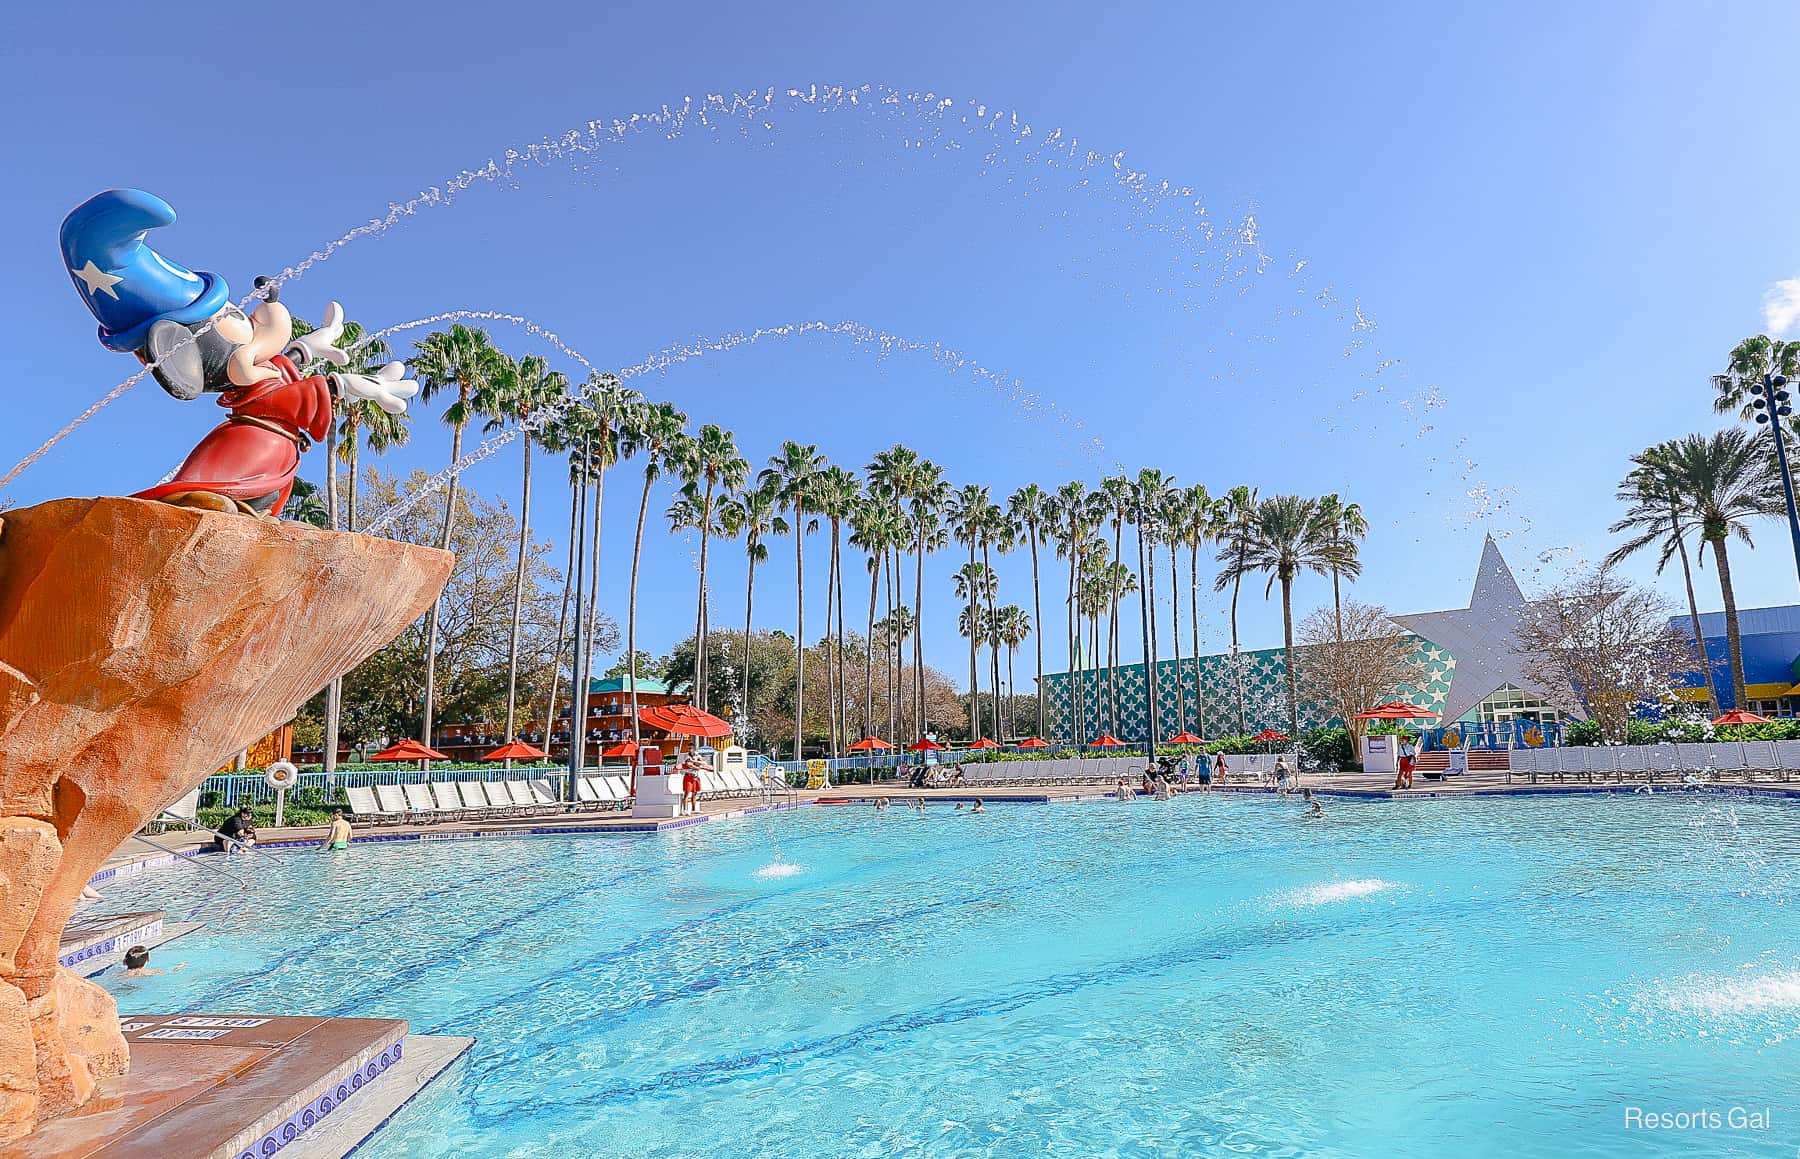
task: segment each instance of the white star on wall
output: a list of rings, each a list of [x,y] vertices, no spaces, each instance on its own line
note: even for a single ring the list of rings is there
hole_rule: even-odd
[[[123,276],[110,274],[98,268],[90,258],[82,269],[71,271],[74,276],[84,282],[89,293],[94,296],[103,291],[116,301],[119,297],[114,287],[125,280]]]
[[[1496,690],[1507,685],[1542,693],[1524,673],[1527,657],[1516,651],[1519,624],[1527,603],[1491,535],[1485,541],[1474,588],[1468,608],[1390,617],[1393,621],[1452,654],[1456,660],[1441,716],[1445,725],[1460,718]]]

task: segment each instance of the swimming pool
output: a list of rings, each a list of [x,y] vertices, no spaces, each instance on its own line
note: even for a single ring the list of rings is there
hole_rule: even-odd
[[[1779,802],[1705,794],[1657,795],[1333,803],[1322,822],[1270,797],[1192,796],[1173,802],[991,806],[985,815],[822,806],[646,836],[495,839],[359,846],[347,854],[284,853],[230,864],[254,872],[249,893],[193,868],[169,867],[111,889],[107,906],[154,905],[215,923],[158,953],[182,973],[112,984],[124,1012],[189,1008],[407,1017],[416,1031],[476,1035],[475,1050],[360,1151],[373,1156],[1106,1155],[1542,1156],[1675,1154],[1794,1155],[1799,1141],[1800,932],[1794,927],[1800,811]],[[1767,1129],[1628,1127],[1629,1107],[1648,1113],[1770,1108]]]

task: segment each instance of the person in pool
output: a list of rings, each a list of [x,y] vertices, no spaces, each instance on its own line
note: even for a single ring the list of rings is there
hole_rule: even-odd
[[[135,945],[127,949],[123,957],[123,966],[122,977],[146,977],[178,972],[185,967],[186,963],[182,963],[167,971],[149,967],[150,953],[144,945]]]
[[[334,807],[331,812],[331,819],[328,831],[320,846],[320,852],[347,850],[352,836],[352,826],[345,817],[342,808]]]
[[[1307,788],[1302,790],[1302,796],[1307,808],[1303,814],[1304,818],[1308,819],[1323,818],[1324,812],[1321,803],[1315,798],[1311,789]]]
[[[970,812],[976,814],[987,812],[980,798],[976,798]]]
[[[882,811],[888,809],[890,805],[889,799],[884,796],[877,800],[874,807],[878,811]]]

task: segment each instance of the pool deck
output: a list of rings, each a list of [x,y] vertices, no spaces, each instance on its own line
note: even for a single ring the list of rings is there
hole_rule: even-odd
[[[795,790],[772,806],[748,797],[702,801],[699,814],[667,819],[634,818],[626,811],[551,813],[470,821],[357,825],[353,844],[554,835],[615,835],[650,834],[777,810],[816,805],[867,805],[884,796],[897,807],[919,799],[938,804],[971,803],[978,798],[993,804],[1047,804],[1105,800],[1114,797],[1110,784],[985,786],[920,790],[897,784],[839,786],[821,790]],[[1303,776],[1301,784],[1322,795],[1365,800],[1437,799],[1482,796],[1533,796],[1659,792],[1691,789],[1783,798],[1800,798],[1800,783],[1769,780],[1712,780],[1696,786],[1663,780],[1647,786],[1641,781],[1530,780],[1498,771],[1475,771],[1436,781],[1418,777],[1412,790],[1393,790],[1391,775],[1359,773]],[[154,838],[160,848],[130,840],[93,878],[95,885],[212,849],[210,837],[190,832],[172,832]],[[259,829],[258,849],[285,850],[317,846],[326,832],[323,825]],[[1214,793],[1272,794],[1270,786],[1237,781],[1213,788]],[[1189,785],[1187,793],[1201,792],[1197,785]]]

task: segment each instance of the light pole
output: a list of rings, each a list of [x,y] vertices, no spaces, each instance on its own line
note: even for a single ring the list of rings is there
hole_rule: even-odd
[[[1767,424],[1773,439],[1780,478],[1785,500],[1795,558],[1797,579],[1800,579],[1800,518],[1785,446],[1784,420],[1792,414],[1786,376],[1777,374],[1765,374],[1761,383],[1750,385],[1750,393],[1754,396],[1752,406],[1756,409],[1755,420],[1760,424]]]

